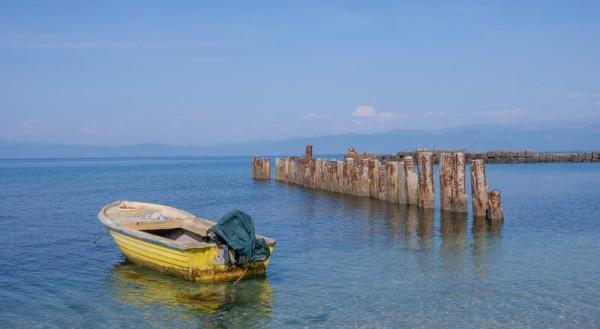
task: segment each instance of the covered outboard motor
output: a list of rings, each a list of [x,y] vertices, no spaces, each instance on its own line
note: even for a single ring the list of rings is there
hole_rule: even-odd
[[[235,260],[235,265],[240,266],[244,266],[251,262],[264,260],[270,256],[270,251],[264,239],[256,239],[255,228],[251,216],[241,211],[236,209],[224,215],[219,222],[209,229],[209,235],[214,235],[217,244],[225,244],[229,248],[224,248],[224,256],[227,264],[232,263],[229,259],[229,249],[234,250]]]

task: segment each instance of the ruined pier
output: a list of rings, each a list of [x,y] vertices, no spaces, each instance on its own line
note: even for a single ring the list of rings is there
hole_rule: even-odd
[[[475,152],[467,152],[463,150],[437,150],[432,151],[433,163],[440,163],[443,154],[448,153],[460,153],[464,154],[465,162],[469,163],[473,160],[478,159],[482,160],[486,163],[540,163],[563,162],[600,162],[600,152],[595,151],[581,152],[537,152],[529,150],[521,151],[497,151]],[[389,155],[372,155],[381,160],[388,160],[399,161],[408,156],[414,157],[419,153],[414,151],[404,151]]]
[[[424,209],[435,208],[434,171],[434,153],[424,150],[418,150],[415,154],[417,169],[412,155],[403,156],[400,161],[393,159],[383,159],[367,154],[357,154],[353,148],[349,149],[343,159],[330,159],[314,158],[312,145],[307,145],[304,156],[291,156],[287,158],[276,158],[275,163],[276,173],[274,178],[278,181],[298,185],[303,187],[376,199],[399,204],[415,205]],[[467,213],[467,195],[465,189],[465,170],[466,158],[463,152],[440,154],[440,190],[441,210],[448,212]],[[473,188],[474,216],[487,216],[499,218],[503,216],[500,193],[496,191],[489,192],[485,178],[485,171],[483,160],[475,160],[471,175]],[[495,202],[490,204],[488,193],[494,193]],[[254,158],[254,169],[258,166]]]

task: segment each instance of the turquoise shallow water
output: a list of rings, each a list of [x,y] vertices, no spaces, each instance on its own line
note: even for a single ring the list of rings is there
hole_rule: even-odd
[[[469,216],[444,215],[438,210],[427,212],[365,199],[309,190],[273,182],[258,182],[250,179],[250,159],[224,158],[51,160],[0,160],[0,220],[4,229],[0,236],[0,327],[99,327],[179,327],[183,328],[306,327],[522,328],[527,327],[600,328],[600,164],[539,164],[487,165],[488,184],[503,191],[506,220],[503,226],[490,226]],[[95,217],[102,205],[117,199],[132,199],[169,204],[215,220],[235,206],[253,215],[259,233],[275,238],[278,242],[267,277],[242,281],[237,286],[196,284],[149,271],[126,262],[109,237],[93,240],[106,233]]]

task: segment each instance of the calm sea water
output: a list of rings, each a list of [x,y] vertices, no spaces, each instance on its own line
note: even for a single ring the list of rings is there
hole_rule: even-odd
[[[503,191],[506,219],[503,226],[490,226],[469,216],[443,215],[439,210],[428,212],[365,199],[309,190],[274,182],[260,182],[251,180],[249,158],[226,158],[51,160],[0,160],[0,276],[0,327],[84,327],[88,328],[131,327],[231,328],[240,327],[307,327],[522,328],[527,327],[600,328],[600,164],[551,164],[487,165],[488,184]],[[169,204],[215,220],[234,207],[252,214],[259,232],[278,241],[266,278],[214,285],[192,283],[128,264],[95,216],[104,204],[121,198]]]

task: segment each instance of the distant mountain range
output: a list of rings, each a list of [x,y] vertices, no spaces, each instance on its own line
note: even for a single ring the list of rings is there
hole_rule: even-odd
[[[77,158],[100,157],[149,157],[172,156],[216,156],[239,155],[277,155],[302,154],[306,144],[313,144],[315,154],[340,154],[345,152],[348,147],[354,147],[358,152],[391,153],[425,147],[429,149],[462,149],[472,151],[501,150],[570,151],[600,150],[600,127],[589,127],[578,129],[538,129],[503,126],[477,126],[455,128],[433,131],[413,130],[399,130],[375,134],[347,134],[312,137],[293,138],[276,141],[260,141],[209,146],[185,145],[143,144],[124,146],[95,146],[71,144],[53,144],[10,142],[0,142],[0,158],[7,159],[32,158]]]

